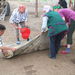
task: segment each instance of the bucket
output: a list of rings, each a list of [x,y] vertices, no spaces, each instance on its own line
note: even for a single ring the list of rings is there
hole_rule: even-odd
[[[30,31],[31,33],[30,29],[25,27],[26,28],[18,28],[20,31],[21,35],[23,39],[28,39],[30,35]]]

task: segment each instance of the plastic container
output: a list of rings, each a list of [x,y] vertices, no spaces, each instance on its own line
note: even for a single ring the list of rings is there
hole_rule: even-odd
[[[21,35],[23,39],[28,39],[30,35],[30,31],[31,32],[29,28],[19,28],[20,30]]]

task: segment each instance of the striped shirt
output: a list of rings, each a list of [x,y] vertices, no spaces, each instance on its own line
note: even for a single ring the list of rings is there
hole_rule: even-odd
[[[26,9],[24,13],[19,13],[18,8],[14,9],[14,10],[9,20],[10,23],[18,23],[23,22],[28,20],[28,11]]]

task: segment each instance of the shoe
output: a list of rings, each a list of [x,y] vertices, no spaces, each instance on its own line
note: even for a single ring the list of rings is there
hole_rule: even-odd
[[[49,57],[52,59],[56,59],[56,57]]]
[[[71,49],[70,48],[66,48],[66,52],[70,53],[71,51]]]
[[[31,40],[29,39],[28,37],[27,41]]]
[[[28,38],[27,41],[31,41],[32,40]]]
[[[56,57],[54,57],[49,54],[48,57],[52,59],[56,59]]]
[[[22,43],[20,41],[16,41],[16,45],[17,43],[18,45]]]
[[[59,54],[69,54],[69,52],[64,51],[60,51]]]
[[[61,51],[58,53],[63,54],[68,54],[72,51],[71,50],[70,48],[66,48],[66,50],[65,51]]]

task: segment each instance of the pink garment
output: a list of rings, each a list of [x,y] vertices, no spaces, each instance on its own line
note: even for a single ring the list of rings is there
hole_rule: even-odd
[[[71,19],[75,20],[75,11],[72,10],[67,8],[63,8],[65,9],[61,9],[58,11],[62,17],[65,17],[66,22],[69,22],[69,24]]]

